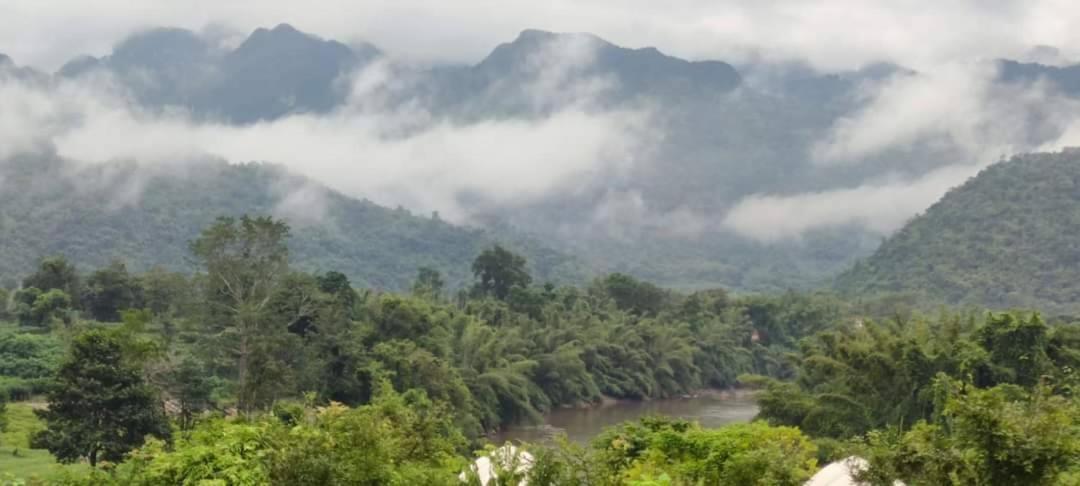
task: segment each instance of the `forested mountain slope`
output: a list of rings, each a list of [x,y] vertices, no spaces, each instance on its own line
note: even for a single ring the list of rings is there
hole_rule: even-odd
[[[824,170],[804,162],[811,145],[824,134],[833,120],[854,108],[852,96],[862,84],[891,75],[893,68],[825,74],[791,68],[771,70],[764,86],[749,86],[734,65],[718,60],[687,60],[667,55],[654,47],[626,48],[587,33],[557,33],[526,29],[475,63],[428,67],[400,66],[373,45],[320,39],[285,24],[256,30],[234,48],[199,33],[173,28],[150,29],[124,40],[107,56],[74,58],[52,80],[92,81],[102,74],[114,81],[142,107],[152,111],[189,113],[193,118],[238,126],[284,119],[296,114],[331,114],[377,106],[406,113],[418,109],[429,122],[409,129],[420,132],[441,126],[474,126],[506,121],[541,120],[563,110],[583,110],[593,116],[626,112],[652,114],[646,132],[628,135],[628,140],[646,145],[631,163],[616,152],[589,162],[597,167],[627,167],[618,171],[604,170],[575,181],[574,187],[510,205],[470,193],[458,199],[473,219],[526,229],[550,246],[586,259],[603,270],[626,272],[671,286],[687,288],[729,287],[750,290],[774,290],[811,285],[849,264],[854,256],[867,255],[877,240],[849,228],[810,235],[802,240],[763,245],[720,226],[724,213],[740,199],[756,192],[786,193],[856,182],[876,165]],[[392,83],[364,103],[349,102],[350,77],[372,66],[389,69],[402,82]]]
[[[737,67],[722,60],[676,58],[650,46],[620,46],[588,33],[556,33],[528,29],[471,63],[429,65],[410,62],[354,38],[347,43],[307,34],[285,23],[224,40],[212,32],[160,27],[132,35],[101,57],[75,57],[55,74],[42,73],[0,56],[0,81],[17,84],[15,92],[66,92],[70,103],[88,98],[78,90],[101,84],[138,120],[164,121],[176,140],[234,163],[255,160],[277,163],[361,198],[426,214],[437,210],[454,220],[524,230],[549,247],[580,257],[602,271],[627,273],[670,287],[689,289],[721,287],[750,292],[812,288],[874,251],[881,238],[897,228],[901,219],[877,217],[899,205],[904,218],[940,194],[927,176],[942,168],[976,170],[990,145],[1001,143],[1003,153],[1051,144],[1065,131],[1067,118],[1054,113],[1077,92],[1073,80],[1077,68],[1006,62],[980,64],[988,78],[982,98],[973,101],[1016,116],[991,116],[969,129],[929,123],[928,134],[883,141],[868,135],[878,115],[911,102],[892,102],[887,93],[939,92],[936,84],[950,73],[922,73],[884,62],[829,73],[798,62],[747,61]],[[829,217],[770,220],[768,210],[731,215],[761,202],[815,201],[825,209],[829,198],[929,185],[936,191],[915,201],[866,203],[866,211],[825,211]],[[465,173],[469,165],[511,168],[496,182],[446,181],[445,173]],[[351,164],[385,174],[391,184],[338,186],[333,179],[351,175]],[[325,148],[350,147],[328,159],[341,164],[332,175],[317,171],[310,156]],[[266,151],[246,135],[270,129],[293,150]],[[101,118],[93,112],[64,119],[65,108],[53,110],[59,119],[40,124],[47,131]],[[503,186],[550,172],[564,175],[524,193]],[[546,141],[543,135],[572,125],[567,120],[582,124],[567,144]],[[67,158],[85,161],[87,150],[60,150]],[[1017,96],[1034,85],[1050,97]],[[499,150],[507,129],[521,136]],[[983,134],[987,140],[971,140],[957,133]],[[999,100],[1025,100],[1014,106],[997,106]],[[435,190],[417,189],[426,176]]]
[[[271,164],[227,164],[218,160],[163,166],[141,166],[131,163],[88,165],[37,156],[17,158],[0,164],[0,191],[5,199],[0,207],[0,277],[9,285],[26,274],[41,256],[64,255],[87,271],[120,258],[137,270],[159,265],[173,269],[190,271],[188,242],[217,217],[270,214],[285,218],[293,227],[292,258],[299,268],[311,271],[341,271],[358,285],[380,289],[405,289],[421,265],[441,270],[453,287],[471,276],[469,264],[478,251],[498,240],[526,255],[539,281],[581,279],[586,270],[570,257],[546,248],[525,237],[506,231],[469,229],[452,225],[435,217],[418,217],[403,209],[389,209],[370,202],[349,198]]]
[[[1067,149],[1061,153],[1023,155],[991,166],[948,194],[890,238],[870,257],[839,277],[835,285],[844,292],[866,295],[884,292],[915,292],[934,300],[952,304],[973,304],[1000,308],[1021,306],[1063,311],[1080,310],[1080,153]]]

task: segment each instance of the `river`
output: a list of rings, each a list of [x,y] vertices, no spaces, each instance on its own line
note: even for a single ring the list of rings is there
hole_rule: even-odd
[[[750,421],[758,412],[757,404],[749,395],[709,391],[692,397],[642,401],[617,401],[587,408],[564,408],[555,410],[546,415],[542,425],[523,425],[509,426],[490,438],[495,444],[511,441],[535,442],[546,440],[558,433],[565,433],[570,440],[581,443],[588,442],[605,428],[648,415],[662,415],[696,421],[705,427],[716,427],[730,423]]]

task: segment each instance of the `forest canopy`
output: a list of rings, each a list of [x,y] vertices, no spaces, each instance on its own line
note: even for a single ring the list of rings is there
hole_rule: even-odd
[[[508,485],[524,479],[531,484],[803,484],[823,463],[854,453],[869,459],[866,477],[887,485],[894,479],[935,484],[944,477],[996,484],[1003,477],[1022,485],[1075,477],[1078,436],[1075,368],[1080,365],[1080,341],[1074,324],[1045,322],[1036,314],[949,314],[932,319],[885,301],[852,305],[827,294],[731,295],[719,289],[680,294],[624,274],[608,274],[581,288],[534,281],[526,258],[496,244],[485,248],[472,260],[473,285],[452,292],[437,269],[419,267],[410,294],[356,288],[342,272],[307,273],[291,267],[290,226],[272,217],[220,217],[188,245],[199,270],[191,275],[160,269],[134,273],[120,260],[86,273],[61,256],[43,258],[12,292],[3,316],[13,323],[0,332],[3,398],[12,402],[38,396],[50,405],[34,413],[40,423],[22,447],[48,450],[60,463],[88,464],[89,470],[65,469],[51,476],[64,484],[152,484],[220,481],[231,484],[455,484],[488,433],[513,424],[536,422],[555,407],[590,406],[607,399],[641,400],[681,396],[705,388],[757,387],[759,421],[713,429],[674,419],[647,418],[609,430],[585,446],[564,441],[526,445],[534,459],[527,473],[510,467],[498,473]],[[977,437],[1001,429],[1011,454],[979,460],[996,446]]]

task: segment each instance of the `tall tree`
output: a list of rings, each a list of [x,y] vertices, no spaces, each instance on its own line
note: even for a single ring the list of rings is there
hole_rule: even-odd
[[[412,290],[413,294],[427,298],[434,299],[438,299],[442,294],[445,284],[443,277],[439,271],[430,267],[420,267],[415,281],[412,286]]]
[[[46,428],[33,437],[33,447],[48,449],[60,462],[69,463],[85,457],[93,468],[101,460],[120,461],[127,452],[143,444],[146,436],[150,435],[166,439],[170,437],[170,431],[158,394],[143,381],[140,365],[134,357],[128,355],[124,339],[117,331],[93,330],[80,335],[72,342],[68,355],[58,370],[57,385],[48,395],[48,409],[35,412],[46,422]]]
[[[505,300],[513,287],[527,287],[532,281],[526,267],[526,259],[522,256],[514,253],[496,244],[491,248],[483,251],[474,261],[472,265],[472,270],[476,279],[475,290],[482,295],[489,295],[501,300]]]
[[[322,275],[316,277],[320,290],[337,298],[340,302],[350,313],[357,300],[357,295],[350,282],[347,276],[340,272],[330,271]]]
[[[655,315],[660,311],[667,298],[667,293],[662,289],[650,283],[638,280],[628,275],[619,273],[612,273],[598,282],[620,309],[626,310],[637,315]]]
[[[246,412],[253,410],[260,400],[269,398],[261,395],[260,384],[267,381],[252,378],[252,364],[256,361],[266,365],[271,356],[274,336],[285,330],[273,328],[268,318],[269,305],[279,284],[288,273],[288,251],[285,240],[289,235],[289,227],[284,222],[268,217],[251,218],[245,215],[238,220],[233,218],[219,218],[215,224],[205,229],[197,240],[191,242],[191,251],[207,270],[207,298],[222,326],[216,337],[235,361],[239,388],[237,397],[239,409]]]

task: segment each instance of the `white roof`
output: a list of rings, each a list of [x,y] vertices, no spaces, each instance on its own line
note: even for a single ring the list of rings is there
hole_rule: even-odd
[[[490,454],[479,458],[470,466],[470,470],[476,473],[482,486],[486,486],[496,475],[498,470],[506,470],[513,466],[516,473],[522,474],[528,471],[533,465],[534,457],[527,452],[519,449],[509,443],[495,450]],[[464,482],[468,477],[468,471],[463,471],[458,477]],[[518,486],[527,486],[527,480],[523,480]]]
[[[865,470],[868,466],[868,462],[864,459],[856,456],[850,456],[841,460],[829,464],[813,476],[804,486],[862,486],[852,477],[856,473]],[[904,482],[896,481],[893,486],[904,486]]]

